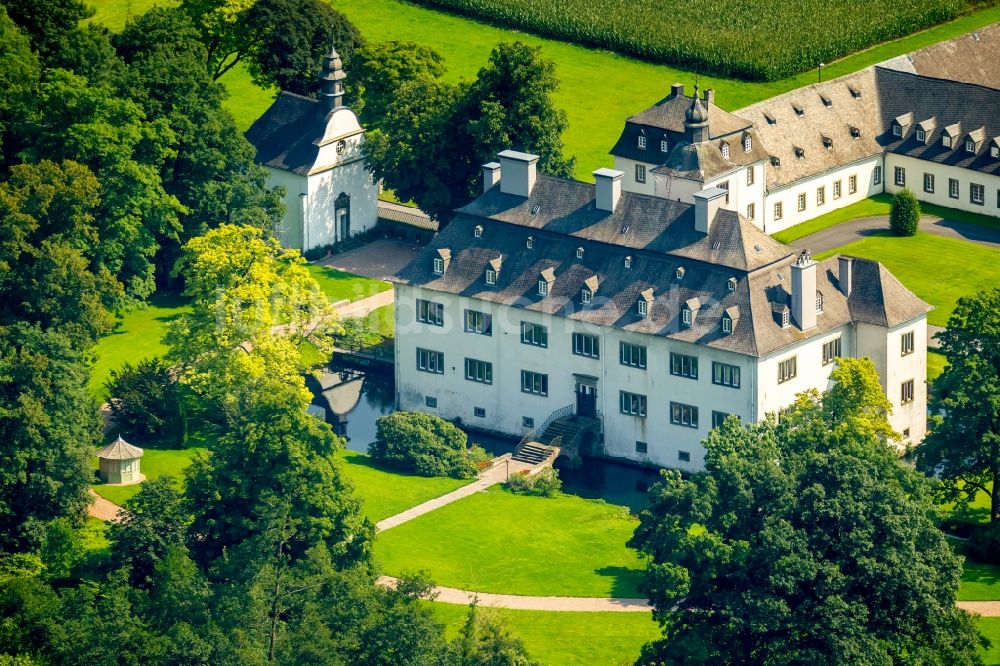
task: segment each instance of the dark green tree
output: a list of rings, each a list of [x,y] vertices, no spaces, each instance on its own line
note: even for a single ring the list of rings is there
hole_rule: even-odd
[[[121,427],[126,435],[145,439],[179,434],[182,441],[184,433],[184,404],[182,388],[174,371],[162,358],[143,359],[136,364],[126,363],[123,367],[112,371],[106,386],[111,412],[117,425]]]
[[[95,13],[81,0],[46,0],[43,8],[36,0],[2,0],[8,14],[24,31],[29,36],[32,46],[44,59],[59,51],[73,32],[77,31],[79,22]]]
[[[0,51],[0,170],[9,161],[7,142],[5,138],[8,126],[17,112],[29,103],[31,92],[37,87],[40,68],[37,56],[32,52],[29,39],[7,14],[6,10],[0,4],[0,43],[3,47]]]
[[[938,529],[931,485],[924,476],[902,464],[890,443],[876,432],[891,432],[887,425],[872,418],[889,410],[871,360],[842,360],[832,376],[834,387],[826,394],[804,393],[781,419],[743,425],[731,419],[706,438],[706,470],[684,480],[677,471],[663,471],[663,481],[655,485],[630,544],[649,558],[644,589],[655,605],[654,616],[663,629],[663,639],[646,645],[639,663],[900,664],[980,664],[977,647],[982,643],[971,615],[954,607],[962,566]]]
[[[111,524],[107,534],[111,547],[112,562],[118,567],[128,570],[131,585],[138,587],[149,587],[157,565],[164,560],[171,549],[183,549],[190,517],[183,495],[177,488],[177,481],[173,477],[164,476],[144,482],[139,492],[127,501],[120,520]]]
[[[894,234],[901,236],[912,236],[916,234],[919,228],[920,208],[919,203],[911,190],[905,188],[895,193],[890,206],[890,227]]]
[[[938,335],[940,350],[948,360],[945,369],[932,385],[931,412],[936,415],[931,431],[917,449],[917,463],[919,468],[944,480],[951,496],[966,506],[975,500],[977,494],[984,493],[990,497],[990,522],[995,525],[1000,521],[1000,289],[991,289],[969,297],[960,298],[949,320],[947,329]]]
[[[0,551],[14,552],[37,548],[43,539],[45,524],[64,516],[77,523],[82,521],[90,501],[87,490],[91,476],[90,461],[101,432],[97,406],[87,390],[88,366],[66,336],[23,323],[0,327],[0,458],[5,462],[0,469]]]
[[[540,49],[515,42],[499,44],[493,51],[489,62],[472,83],[456,85],[443,83],[433,78],[433,59],[415,62],[427,62],[427,74],[413,77],[395,92],[395,100],[387,106],[380,121],[367,116],[375,125],[364,146],[369,167],[403,200],[411,200],[432,216],[447,222],[455,208],[468,202],[479,190],[480,164],[493,160],[499,151],[510,148],[536,153],[540,156],[539,167],[542,172],[560,176],[572,176],[574,161],[563,157],[561,136],[566,126],[565,113],[554,107],[551,97],[558,84],[553,63],[540,57]]]
[[[368,44],[357,50],[351,64],[348,81],[349,105],[357,114],[361,123],[370,129],[381,127],[383,122],[389,119],[389,109],[404,85],[420,81],[431,83],[440,78],[446,71],[444,59],[439,53],[424,45],[408,41],[389,41]]]
[[[512,634],[501,616],[493,609],[483,609],[474,603],[470,605],[466,620],[458,635],[451,643],[447,662],[449,666],[538,666],[538,662],[531,660],[526,648],[520,638]]]
[[[450,476],[465,478],[474,476],[476,469],[468,454],[466,434],[450,422],[434,415],[421,412],[396,412],[378,418],[376,440],[369,445],[369,453],[375,461],[390,468],[413,472],[426,476]]]

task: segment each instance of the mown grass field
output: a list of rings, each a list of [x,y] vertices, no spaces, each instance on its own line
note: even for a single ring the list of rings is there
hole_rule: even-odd
[[[569,126],[564,136],[566,154],[577,155],[577,178],[590,181],[593,169],[613,164],[608,152],[620,134],[625,119],[665,97],[672,82],[684,82],[690,91],[696,77],[693,71],[645,62],[617,54],[509,30],[397,0],[336,0],[334,6],[349,17],[369,41],[410,40],[433,48],[443,55],[448,69],[446,80],[472,79],[487,60],[491,49],[499,42],[517,39],[542,48],[542,56],[554,61],[561,85],[555,96],[555,104],[567,112]],[[828,64],[824,69],[824,79],[840,76],[927,45],[962,34],[1000,20],[1000,7],[994,6],[914,35],[882,44],[852,56]],[[717,103],[730,111],[816,81],[814,71],[767,83],[754,83],[709,76],[698,76],[700,85],[717,89]],[[236,68],[221,79],[231,93],[226,106],[245,130],[273,100],[273,92],[255,88],[244,71]],[[154,0],[90,0],[98,12],[94,19],[115,28],[123,26],[129,5],[134,16],[154,5]]]
[[[1000,666],[1000,618],[980,618],[979,625],[980,632],[990,640],[992,644],[987,650],[983,651],[984,662],[986,666]]]
[[[496,613],[525,644],[531,657],[547,666],[616,666],[634,663],[639,655],[641,646],[659,636],[659,628],[648,613],[582,612],[553,612],[482,608],[478,612]],[[466,619],[468,607],[442,603],[433,603],[432,607],[438,620],[445,625],[446,636],[451,639],[456,636]]]
[[[136,442],[136,446],[141,446],[144,450],[144,454],[140,461],[140,469],[149,481],[165,475],[172,475],[179,481],[186,469],[197,455],[209,452],[208,448],[197,446],[181,449],[149,446]],[[120,505],[139,492],[142,484],[136,484],[121,486],[95,484],[93,487],[96,492],[113,503]],[[92,462],[93,469],[98,469],[98,462],[95,456]]]
[[[919,232],[913,237],[895,237],[886,232],[859,240],[818,256],[824,258],[841,253],[880,261],[907,287],[923,300],[936,308],[927,315],[929,323],[944,327],[958,299],[995,286],[1000,280],[1000,250],[965,241]],[[968,270],[973,265],[977,270]]]
[[[390,283],[356,275],[318,264],[308,264],[307,269],[333,304],[343,300],[356,301],[393,288]]]
[[[760,81],[786,77],[890,39],[901,37],[949,20],[972,9],[967,0],[912,0],[902,4],[886,0],[799,0],[793,7],[781,2],[736,3],[731,0],[703,0],[697,2],[646,0],[565,0],[559,3],[541,3],[534,0],[413,0],[421,4],[483,19],[495,24],[549,36],[713,74]]]
[[[542,498],[515,495],[495,487],[443,507],[379,535],[375,551],[388,574],[427,569],[437,584],[475,591],[535,595],[636,598],[642,596],[638,589],[644,567],[635,552],[625,546],[638,523],[625,508],[570,495]]]

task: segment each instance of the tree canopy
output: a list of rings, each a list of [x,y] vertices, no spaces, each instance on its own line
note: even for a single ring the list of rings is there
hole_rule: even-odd
[[[645,646],[640,663],[893,664],[978,664],[979,639],[973,617],[954,607],[962,567],[936,526],[931,488],[926,478],[901,463],[891,442],[878,433],[892,432],[881,416],[889,409],[871,360],[841,359],[832,376],[834,386],[827,394],[806,393],[780,418],[744,425],[732,417],[706,438],[706,469],[686,479],[671,470],[650,491],[650,502],[630,543],[649,558],[644,588],[655,606],[654,616],[663,628],[663,639]]]
[[[990,522],[997,525],[1000,520],[1000,289],[991,289],[972,296],[959,299],[944,331],[938,334],[941,353],[948,359],[945,369],[932,385],[931,412],[937,415],[930,432],[917,450],[917,463],[919,468],[946,481],[950,495],[966,505],[974,501],[977,494],[983,493],[990,497]]]

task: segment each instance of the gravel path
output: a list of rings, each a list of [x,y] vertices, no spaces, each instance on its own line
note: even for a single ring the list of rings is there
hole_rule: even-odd
[[[822,230],[794,241],[790,245],[797,249],[809,249],[814,255],[838,248],[849,243],[874,235],[879,232],[889,230],[888,216],[883,215],[854,219]],[[971,242],[1000,250],[1000,229],[991,228],[942,218],[936,216],[924,215],[920,221],[920,230],[937,235]]]
[[[88,508],[89,515],[100,520],[108,522],[118,522],[118,514],[123,508],[97,494],[92,488],[88,490],[93,499],[93,503]]]

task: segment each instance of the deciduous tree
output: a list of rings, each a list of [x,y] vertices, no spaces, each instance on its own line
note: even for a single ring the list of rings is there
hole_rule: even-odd
[[[875,371],[870,360],[843,360],[831,378],[844,390],[824,396],[804,395],[779,423],[772,419],[746,426],[731,419],[706,438],[706,470],[684,480],[677,471],[663,471],[663,480],[650,490],[650,502],[630,543],[649,558],[644,589],[655,605],[654,616],[663,629],[663,639],[646,645],[639,663],[896,664],[979,664],[979,638],[972,616],[954,607],[962,567],[936,526],[934,501],[927,478],[899,462],[895,449],[877,432],[889,430],[887,422],[873,428],[871,421],[884,404],[881,389],[862,379]]]
[[[917,450],[918,468],[946,480],[951,495],[966,505],[974,501],[977,494],[984,493],[990,497],[990,522],[996,524],[1000,519],[1000,289],[993,289],[959,299],[944,332],[938,334],[940,349],[948,361],[945,369],[932,385],[931,412],[937,415],[931,431]]]

